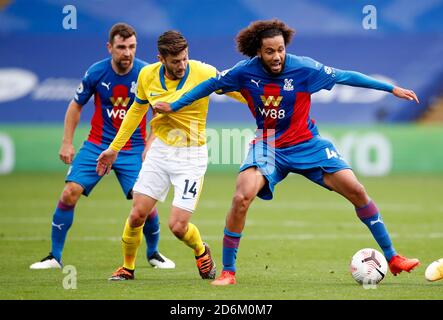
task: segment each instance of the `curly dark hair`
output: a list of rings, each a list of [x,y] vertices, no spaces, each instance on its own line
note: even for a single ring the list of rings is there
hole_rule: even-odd
[[[260,20],[252,22],[248,27],[243,29],[237,34],[236,38],[237,48],[240,53],[249,57],[253,57],[257,55],[257,52],[260,48],[262,44],[262,40],[265,38],[270,38],[275,36],[282,35],[284,39],[285,45],[288,45],[292,39],[293,35],[295,34],[295,30],[290,28],[283,22],[277,19],[271,20]]]

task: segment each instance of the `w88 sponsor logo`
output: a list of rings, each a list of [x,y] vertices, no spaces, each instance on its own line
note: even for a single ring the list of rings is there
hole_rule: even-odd
[[[118,109],[114,108],[112,109],[106,109],[107,113],[109,118],[117,118],[123,120],[126,114],[126,109]]]
[[[285,118],[285,110],[283,109],[278,110],[276,109],[272,109],[258,108],[259,111],[261,115],[265,117],[269,117],[273,119],[281,119]]]

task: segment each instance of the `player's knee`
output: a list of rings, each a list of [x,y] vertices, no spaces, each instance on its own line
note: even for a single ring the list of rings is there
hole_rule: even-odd
[[[80,197],[82,192],[82,188],[79,186],[67,183],[63,191],[60,199],[64,204],[72,206],[76,204],[76,203]]]
[[[129,217],[129,223],[131,227],[137,227],[141,226],[145,222],[147,215],[140,214],[140,212],[135,210],[133,208]]]
[[[238,211],[242,212],[247,210],[252,200],[252,197],[247,194],[238,192],[234,195],[233,202],[233,206],[236,210],[234,211]]]
[[[185,236],[187,229],[187,224],[184,224],[177,221],[169,221],[169,228],[171,231],[177,238],[181,239]]]
[[[365,205],[367,203],[368,197],[368,196],[365,189],[363,185],[359,183],[355,183],[350,189],[349,191],[349,195],[352,200],[353,198],[353,202],[356,203]]]

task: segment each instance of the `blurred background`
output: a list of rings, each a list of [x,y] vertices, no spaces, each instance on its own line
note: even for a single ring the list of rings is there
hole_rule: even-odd
[[[64,113],[84,73],[92,63],[107,57],[106,43],[109,29],[114,23],[122,21],[131,24],[138,33],[137,57],[150,62],[157,62],[156,38],[169,28],[179,30],[188,38],[191,58],[212,64],[222,71],[244,58],[236,51],[234,39],[238,31],[254,20],[276,18],[281,19],[297,31],[295,37],[287,52],[311,57],[329,66],[362,72],[415,91],[421,100],[419,105],[395,98],[387,93],[337,85],[332,91],[322,91],[313,95],[311,116],[316,120],[323,135],[333,140],[358,173],[369,176],[385,175],[399,173],[443,173],[443,0],[404,1],[398,0],[357,1],[345,0],[292,1],[278,0],[235,0],[220,1],[210,0],[168,0],[123,1],[115,0],[64,1],[52,0],[0,0],[0,174],[31,171],[61,171],[67,169],[58,159],[57,153],[62,136]],[[209,139],[235,139],[227,129],[241,128],[243,151],[254,128],[253,118],[246,107],[223,97],[213,97],[208,118]],[[240,160],[233,156],[229,161],[219,156],[220,152],[212,152],[210,171],[238,167]],[[78,147],[86,136],[93,109],[91,100],[82,112],[82,125],[76,135]]]
[[[427,284],[423,277],[424,267],[443,255],[443,206],[441,200],[443,181],[443,0],[181,0],[0,0],[0,270],[10,270],[14,265],[14,276],[9,272],[0,273],[0,299],[212,299],[216,300],[281,299],[441,299],[442,282]],[[228,69],[243,57],[235,49],[235,35],[254,20],[279,18],[298,31],[287,52],[312,57],[328,66],[359,71],[415,91],[420,99],[420,104],[398,99],[387,93],[337,85],[330,91],[313,94],[311,111],[322,135],[332,139],[381,209],[398,252],[422,260],[422,270],[397,277],[387,277],[382,290],[362,290],[349,275],[348,265],[353,253],[364,247],[378,248],[364,225],[358,222],[349,202],[295,174],[277,186],[274,202],[254,201],[239,252],[239,287],[230,292],[215,290],[203,281],[198,281],[194,259],[167,229],[172,192],[166,202],[158,204],[161,220],[160,250],[178,264],[174,274],[147,268],[144,250],[139,250],[137,281],[129,287],[111,286],[105,280],[121,260],[121,231],[132,202],[125,200],[116,178],[111,175],[104,178],[87,200],[78,203],[74,226],[70,231],[63,260],[78,269],[78,290],[65,290],[65,273],[29,273],[28,266],[42,257],[50,247],[50,222],[68,167],[59,160],[58,153],[62,139],[64,114],[85,72],[93,63],[109,56],[106,47],[109,29],[117,22],[130,23],[138,33],[137,57],[152,63],[157,61],[156,38],[165,31],[173,28],[181,31],[189,41],[191,58],[212,64],[220,70]],[[247,107],[222,96],[215,96],[209,106],[208,127],[209,166],[198,211],[193,220],[211,246],[217,265],[221,265],[223,226],[235,187],[236,174],[256,125]],[[77,152],[88,133],[94,108],[91,100],[84,108],[74,142]]]

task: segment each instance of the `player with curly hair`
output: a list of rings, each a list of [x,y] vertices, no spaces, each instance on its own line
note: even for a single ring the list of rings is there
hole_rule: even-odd
[[[257,125],[257,135],[250,147],[249,152],[240,169],[230,211],[227,216],[223,242],[223,270],[219,278],[211,283],[215,285],[224,285],[235,284],[236,258],[240,240],[245,223],[247,211],[256,196],[265,200],[272,199],[275,185],[281,181],[290,173],[300,174],[329,190],[335,191],[350,201],[355,208],[357,215],[368,228],[382,250],[389,264],[391,272],[395,275],[403,271],[409,272],[419,264],[419,259],[409,259],[397,254],[393,246],[379,209],[367,193],[363,185],[358,181],[351,168],[330,141],[320,136],[314,120],[310,117],[311,95],[322,89],[330,90],[336,83],[352,86],[368,88],[390,92],[396,97],[419,102],[414,92],[375,79],[358,72],[341,70],[327,66],[308,57],[298,56],[285,52],[295,32],[281,21],[275,19],[254,22],[239,32],[236,39],[238,51],[250,58],[238,63],[232,68],[223,72],[217,77],[205,81],[171,104],[161,102],[154,107],[159,112],[175,112],[216,90],[231,91],[240,91],[246,100]]]

